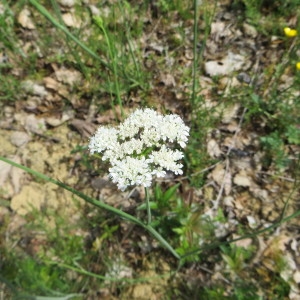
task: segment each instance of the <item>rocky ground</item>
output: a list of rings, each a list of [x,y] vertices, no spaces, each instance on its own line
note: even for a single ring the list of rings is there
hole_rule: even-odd
[[[249,232],[256,232],[299,212],[299,143],[287,138],[271,151],[262,146],[262,138],[275,131],[270,122],[277,122],[282,111],[269,111],[275,84],[277,93],[283,95],[282,106],[295,106],[290,115],[297,115],[299,91],[294,84],[297,73],[287,64],[290,53],[297,51],[297,40],[286,40],[283,34],[274,33],[267,17],[274,10],[263,7],[263,18],[257,26],[243,18],[241,8],[234,7],[230,1],[220,1],[209,9],[199,6],[199,50],[197,94],[202,100],[201,105],[192,106],[189,100],[191,96],[193,59],[193,24],[192,13],[182,16],[177,10],[163,15],[161,7],[152,2],[143,16],[143,31],[137,38],[132,37],[133,48],[148,76],[147,89],[120,87],[125,113],[146,104],[163,112],[167,110],[181,115],[189,125],[200,110],[214,117],[213,125],[206,125],[200,149],[205,152],[206,162],[185,176],[169,180],[166,187],[175,182],[182,183],[179,194],[191,208],[201,207],[200,213],[214,220],[214,236],[221,241],[235,239],[244,235],[239,225],[247,226]],[[103,166],[90,157],[86,149],[90,136],[99,125],[119,123],[121,107],[112,110],[110,94],[105,88],[106,69],[93,70],[93,61],[82,54],[82,50],[76,48],[86,69],[92,69],[90,75],[83,73],[69,53],[67,39],[31,5],[0,4],[0,10],[3,20],[13,20],[10,36],[11,47],[2,42],[1,79],[0,155],[67,184],[85,193],[132,214],[143,199],[143,190],[138,188],[132,197],[119,191],[109,181]],[[170,299],[203,299],[196,294],[204,287],[223,286],[223,297],[232,295],[235,283],[242,278],[257,288],[256,296],[262,295],[264,299],[275,299],[277,285],[286,284],[288,291],[282,299],[300,299],[299,215],[263,234],[236,241],[237,246],[253,250],[247,259],[214,249],[211,253],[203,252],[207,257],[184,266],[175,274],[176,262],[150,237],[135,226],[111,217],[110,226],[117,225],[115,238],[106,243],[106,254],[112,262],[117,251],[120,260],[104,268],[102,259],[89,265],[89,272],[125,280],[124,289],[102,280],[102,287],[95,291],[80,289],[84,299],[118,299],[166,299],[165,291],[175,291]],[[41,215],[50,229],[58,228],[57,216],[67,222],[70,228],[65,234],[84,237],[84,252],[102,249],[105,224],[96,230],[86,227],[74,226],[81,223],[83,218],[94,219],[96,214],[92,208],[63,189],[42,181],[20,170],[0,161],[0,195],[1,249],[42,259],[41,253],[50,260],[63,264],[49,249],[52,245],[47,236],[48,229],[39,229],[34,224]],[[78,35],[85,43],[93,34],[91,15],[110,15],[114,1],[108,1],[102,8],[94,1],[82,1],[82,8],[71,1],[58,1],[63,22],[70,31],[83,30]],[[139,19],[136,10],[137,3],[132,3],[132,11],[127,10],[113,26],[121,26],[129,15],[134,25]],[[296,16],[277,19],[283,24],[296,25]],[[70,270],[73,282],[81,282],[83,274]],[[193,230],[200,236],[200,244],[205,245],[204,231],[201,227]],[[203,184],[191,184],[193,178],[202,173]],[[215,221],[220,209],[226,219]],[[284,65],[284,71],[278,76],[276,66]],[[278,168],[281,158],[290,162]],[[138,278],[153,278],[143,281],[129,281]],[[206,13],[211,25],[201,16]],[[41,42],[47,35],[49,39],[48,44]],[[261,106],[257,97],[268,103]],[[5,265],[6,258],[2,255],[1,264]],[[195,132],[202,130],[200,121]],[[104,43],[103,37],[98,37],[98,43]],[[59,55],[68,57],[62,63]],[[9,290],[3,282],[4,294]],[[272,151],[283,155],[270,156]],[[207,38],[205,48],[202,42]]]

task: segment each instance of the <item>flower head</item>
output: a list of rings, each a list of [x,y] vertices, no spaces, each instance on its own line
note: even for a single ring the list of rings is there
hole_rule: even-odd
[[[111,167],[109,170],[109,175],[113,182],[117,184],[119,189],[125,190],[127,186],[134,185],[141,185],[145,187],[151,186],[153,176],[162,177],[166,176],[166,171],[170,171],[176,174],[182,174],[183,165],[177,162],[184,157],[181,151],[170,148],[173,143],[179,148],[184,148],[188,140],[189,132],[189,127],[187,127],[179,116],[174,114],[163,116],[151,109],[148,108],[144,109],[138,109],[127,118],[117,128],[113,128],[100,126],[95,135],[90,138],[89,149],[91,153],[102,153],[102,160],[109,160]]]
[[[288,37],[293,37],[297,36],[297,30],[289,28],[290,27],[285,27],[284,30],[285,35]]]
[[[300,69],[300,62],[297,62],[296,65],[296,67],[299,71]]]

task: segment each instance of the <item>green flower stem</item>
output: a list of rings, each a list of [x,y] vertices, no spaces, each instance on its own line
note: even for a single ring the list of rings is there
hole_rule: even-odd
[[[21,165],[1,156],[0,155],[0,160],[5,162],[13,166],[23,170],[41,179],[52,183],[67,190],[76,195],[80,198],[91,204],[95,206],[106,210],[114,214],[135,224],[140,226],[150,233],[167,249],[178,259],[180,259],[180,257],[176,251],[172,247],[155,229],[148,224],[147,225],[138,219],[133,216],[122,211],[118,209],[106,204],[103,202],[88,196],[80,192],[61,182],[31,169],[27,167]]]
[[[151,223],[151,209],[149,201],[149,190],[146,186],[145,188],[146,202],[147,214],[148,218],[147,223],[149,226]]]
[[[170,271],[165,274],[148,277],[141,277],[135,278],[133,279],[124,277],[120,278],[118,276],[114,277],[110,277],[97,274],[90,272],[86,270],[78,264],[79,263],[74,262],[74,265],[71,265],[63,263],[56,261],[46,261],[47,264],[52,265],[58,266],[58,267],[66,269],[71,270],[80,274],[86,275],[95,278],[112,282],[132,283],[146,283],[150,281],[157,280],[165,278],[169,278],[170,276],[175,275],[175,272],[171,271]],[[56,298],[52,298],[50,299],[56,300]],[[1,276],[0,274],[0,279],[2,280]]]

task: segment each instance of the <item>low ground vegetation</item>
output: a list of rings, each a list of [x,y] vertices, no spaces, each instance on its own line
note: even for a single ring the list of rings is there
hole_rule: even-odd
[[[147,223],[147,199],[151,209],[151,227],[168,242],[173,252],[142,226],[107,210],[98,208],[58,186],[0,161],[0,299],[38,299],[43,295],[55,299],[300,299],[299,192],[299,123],[300,45],[299,9],[298,0],[258,1],[249,0],[193,1],[96,1],[88,0],[14,1],[4,0],[0,5],[0,155],[66,184],[79,192]],[[189,139],[184,152],[182,175],[170,174],[153,182],[148,194],[139,186],[120,191],[108,178],[108,163],[90,154],[88,149],[89,139],[99,125],[118,126],[133,110],[149,107],[163,115],[178,114],[190,128]]]

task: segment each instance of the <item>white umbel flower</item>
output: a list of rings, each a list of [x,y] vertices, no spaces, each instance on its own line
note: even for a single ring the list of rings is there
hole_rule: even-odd
[[[109,169],[110,175],[113,182],[117,184],[119,189],[125,190],[127,186],[132,185],[141,185],[145,187],[151,186],[152,174],[149,170],[149,162],[151,161],[145,159],[145,157],[140,158],[133,158],[128,156],[121,161],[116,161],[113,167]]]
[[[164,141],[168,140],[169,141],[173,143],[173,142],[177,141],[183,149],[186,145],[186,143],[188,139],[189,133],[189,127],[185,126],[181,118],[177,115],[168,115],[166,116],[165,116],[163,121],[159,128],[160,134],[160,135]]]
[[[118,144],[118,130],[113,128],[99,127],[94,136],[90,139],[89,148],[89,149],[92,154],[95,153],[100,153],[108,149],[115,149],[117,144]]]
[[[134,112],[121,124],[117,128],[105,127],[101,126],[91,138],[89,145],[89,149],[92,154],[99,153],[103,155],[101,160],[109,160],[112,166],[109,170],[109,175],[113,182],[117,184],[119,189],[124,190],[129,186],[134,185],[141,185],[145,187],[151,186],[153,176],[160,177],[164,177],[167,171],[173,172],[177,175],[182,173],[182,164],[177,162],[183,158],[183,152],[170,148],[172,144],[180,148],[184,148],[188,140],[189,132],[189,128],[178,115],[172,114],[163,116],[151,109],[147,108],[145,109],[138,109]]]
[[[177,175],[183,173],[182,169],[183,165],[181,164],[177,164],[176,162],[181,159],[183,158],[183,154],[181,151],[169,149],[164,145],[162,145],[161,149],[158,151],[153,151],[149,157],[153,163],[154,164],[161,167],[162,168],[173,172]]]

